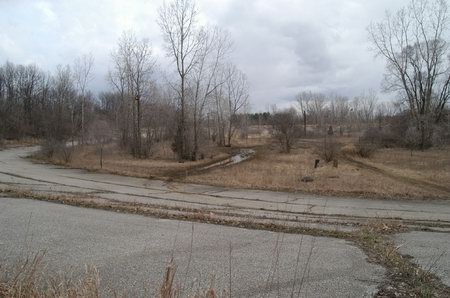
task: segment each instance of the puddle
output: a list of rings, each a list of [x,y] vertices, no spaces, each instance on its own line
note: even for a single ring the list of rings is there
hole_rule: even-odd
[[[236,153],[227,159],[221,161],[213,164],[211,164],[200,169],[201,170],[206,170],[211,169],[217,167],[224,167],[241,163],[242,162],[249,159],[254,156],[255,152],[253,149],[240,149],[238,153]]]

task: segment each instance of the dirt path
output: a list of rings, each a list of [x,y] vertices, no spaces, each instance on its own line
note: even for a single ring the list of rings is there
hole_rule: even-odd
[[[381,174],[397,181],[415,186],[419,186],[432,191],[437,191],[445,193],[450,196],[450,187],[448,187],[423,180],[413,178],[399,175],[379,168],[361,161],[356,160],[345,154],[344,160],[359,167]]]

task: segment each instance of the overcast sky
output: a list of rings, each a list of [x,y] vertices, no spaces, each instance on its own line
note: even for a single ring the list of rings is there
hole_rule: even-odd
[[[217,25],[229,31],[234,43],[233,60],[248,76],[251,92],[251,106],[254,111],[267,110],[271,104],[287,106],[297,92],[309,90],[355,96],[369,89],[379,90],[385,63],[370,52],[366,28],[370,22],[382,19],[386,10],[394,11],[407,4],[407,0],[218,0],[197,0],[202,22]],[[95,59],[94,80],[90,87],[95,91],[109,89],[105,78],[110,62],[110,54],[123,30],[133,30],[138,37],[149,38],[161,68],[168,67],[161,34],[157,22],[157,10],[163,0],[62,0],[48,1],[0,0],[0,62],[10,61],[16,63],[35,63],[45,70],[54,71],[57,64],[72,64],[76,56],[91,52]]]

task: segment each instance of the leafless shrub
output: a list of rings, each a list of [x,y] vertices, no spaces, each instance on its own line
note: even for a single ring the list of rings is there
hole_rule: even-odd
[[[72,146],[67,146],[64,142],[60,147],[60,153],[65,163],[69,163],[71,160],[73,155],[74,149]]]
[[[67,146],[65,142],[64,141],[60,141],[53,139],[48,139],[43,142],[41,146],[40,155],[48,159],[56,158],[60,159],[66,163],[70,162],[73,155],[74,149],[72,146]]]
[[[44,157],[48,158],[52,158],[58,151],[59,145],[60,147],[60,142],[57,141],[53,139],[47,139],[42,143],[40,152]]]
[[[404,137],[404,141],[406,146],[411,149],[415,149],[419,147],[420,143],[420,138],[421,138],[419,130],[412,126],[406,130]]]
[[[325,136],[323,145],[320,149],[319,154],[322,159],[324,159],[327,163],[333,161],[337,159],[339,154],[339,147],[337,143],[334,138],[335,137],[326,137]]]
[[[392,131],[391,130],[375,128],[370,128],[366,130],[361,139],[363,141],[377,146],[380,147],[388,148],[402,145],[402,141],[401,138]]]
[[[279,111],[274,113],[272,117],[273,137],[279,141],[283,151],[289,153],[292,147],[295,140],[296,134],[296,126],[298,122],[298,117],[294,109],[287,109],[289,110]]]
[[[438,148],[443,147],[449,144],[450,144],[450,129],[444,125],[440,125],[442,126],[436,126],[433,131],[432,137],[431,138],[431,142],[433,146]]]
[[[370,158],[375,153],[377,148],[376,145],[369,142],[363,141],[360,140],[359,142],[355,144],[355,151],[357,155],[363,158]]]

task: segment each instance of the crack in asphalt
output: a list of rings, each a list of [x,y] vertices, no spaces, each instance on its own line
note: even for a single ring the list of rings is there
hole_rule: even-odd
[[[249,198],[237,198],[233,197],[214,194],[205,193],[201,193],[182,191],[165,191],[165,192],[160,189],[146,187],[134,186],[130,186],[126,184],[119,184],[89,179],[85,179],[71,176],[67,176],[61,175],[61,177],[69,178],[75,180],[92,182],[102,184],[123,186],[137,189],[150,190],[156,190],[160,192],[159,194],[154,194],[153,196],[145,195],[140,195],[124,192],[100,189],[96,188],[88,187],[80,187],[80,186],[39,179],[24,176],[0,171],[1,174],[28,180],[36,181],[49,184],[71,187],[95,191],[101,191],[107,193],[116,194],[120,194],[130,196],[141,197],[153,199],[160,199],[188,203],[192,203],[192,201],[176,199],[172,199],[164,197],[157,197],[157,195],[161,195],[174,193],[218,198],[237,201],[248,201],[261,202],[271,204],[278,204],[298,206],[305,206],[310,209],[310,203],[303,203],[293,204],[288,201],[284,202],[278,202],[274,201],[257,199]],[[205,203],[195,202],[196,204],[209,205],[211,204]],[[297,198],[298,200],[302,198]]]
[[[164,197],[159,197],[156,195],[151,196],[149,195],[137,194],[115,191],[109,191],[101,189],[82,187],[60,183],[36,179],[10,173],[0,172],[3,174],[25,179],[57,185],[82,189],[88,189],[94,192],[98,192],[106,194],[110,194],[125,195],[130,197],[145,198],[153,200],[162,200],[180,203],[194,204],[209,207],[221,208],[228,207],[223,204],[215,204],[200,202],[194,202],[187,200],[175,199]],[[287,207],[289,205],[304,206],[308,207],[303,212],[277,209],[277,210],[270,209],[259,207],[258,208],[252,207],[247,207],[243,208],[238,206],[227,205],[236,209],[238,208],[248,210],[254,210],[270,212],[276,212],[284,214],[300,214],[304,215],[307,214],[321,216],[337,216],[350,217],[345,215],[335,214],[328,214],[312,212],[312,207],[327,207],[315,205],[308,203],[300,204],[278,203],[271,201],[266,201],[254,199],[246,199],[220,196],[216,197],[238,201],[253,201],[264,202],[272,204],[282,204]],[[422,213],[423,211],[396,209],[392,209],[389,211],[398,211],[418,213]],[[376,218],[381,219],[396,219],[395,217],[383,216],[377,214]],[[182,194],[209,196],[200,193],[176,192]],[[367,207],[366,210],[379,210],[385,212],[388,210],[381,208]],[[343,208],[360,210],[359,208],[347,206]],[[367,217],[354,216],[350,216],[354,218],[365,218]],[[86,179],[71,178],[75,180],[84,180]],[[103,196],[99,198],[108,199]],[[165,193],[170,195],[171,192]],[[55,190],[51,190],[52,192],[56,192]],[[449,214],[448,212],[444,212],[445,214]],[[64,192],[67,193],[74,193],[72,192]],[[440,221],[444,223],[447,221]],[[120,200],[116,201],[125,202]],[[102,181],[97,183],[103,183]]]
[[[163,194],[168,193],[173,193],[172,191],[168,191],[163,189],[154,188],[146,186],[138,186],[127,184],[120,183],[116,183],[104,181],[100,181],[92,179],[85,179],[77,177],[70,176],[64,175],[60,175],[60,177],[63,177],[72,179],[76,180],[92,182],[97,183],[106,184],[110,185],[121,186],[138,189],[151,190],[159,191]]]
[[[249,191],[253,197],[243,194],[243,197],[231,196],[227,195],[228,191],[237,192],[246,190],[220,188],[197,192],[178,188],[184,186],[161,181],[163,187],[155,187],[135,185],[90,179],[57,173],[57,177],[69,179],[63,183],[30,177],[22,174],[0,171],[0,174],[21,179],[38,182],[44,184],[12,182],[0,182],[0,184],[30,187],[37,186],[48,189],[48,193],[63,193],[74,194],[78,191],[55,190],[51,187],[66,187],[75,189],[81,189],[89,192],[80,192],[84,195],[90,195],[96,198],[123,203],[132,202],[143,204],[155,204],[151,201],[163,201],[181,204],[198,208],[204,208],[226,210],[238,210],[242,214],[261,212],[281,216],[302,216],[333,217],[341,219],[365,219],[369,218],[386,219],[399,219],[406,213],[419,214],[430,214],[430,220],[417,217],[417,222],[438,222],[442,224],[450,223],[448,220],[432,220],[432,210],[420,210],[420,204],[402,204],[398,202],[383,207],[341,204],[330,206],[344,213],[337,213],[332,210],[327,210],[329,198],[319,197],[316,204],[311,204],[312,198],[304,198],[291,194],[286,194],[286,201],[263,199],[258,195],[258,191]],[[124,190],[105,189],[100,185],[112,185],[132,189],[142,190],[157,193],[143,194],[131,193]],[[94,183],[89,187],[72,185],[77,181]],[[127,196],[126,200],[117,200],[107,197],[112,195]],[[439,214],[450,214],[450,209],[439,210]],[[259,191],[267,197],[271,198],[268,192]],[[374,217],[367,211],[376,211]],[[8,157],[7,161],[14,162],[14,158]],[[135,181],[145,182],[142,177]],[[171,205],[160,204],[168,209]],[[171,194],[179,194],[180,196],[170,197]],[[217,198],[216,202],[211,202],[211,198]],[[254,201],[260,204],[249,204]],[[138,197],[141,201],[133,200]],[[38,190],[44,193],[45,190]],[[145,203],[145,199],[150,200]],[[299,207],[294,211],[294,207]],[[381,212],[385,216],[380,216]],[[417,205],[418,210],[414,209]],[[316,207],[317,211],[313,212]]]

